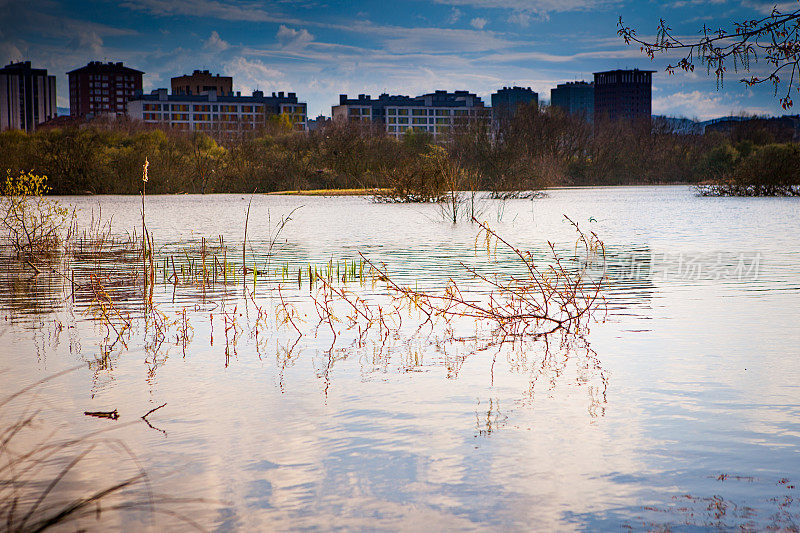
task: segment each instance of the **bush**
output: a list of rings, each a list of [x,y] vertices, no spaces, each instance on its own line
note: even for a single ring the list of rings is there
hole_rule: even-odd
[[[701,188],[700,193],[707,196],[800,196],[800,145],[793,143],[785,144],[771,144],[753,148],[749,155],[740,157],[737,165],[715,184]]]
[[[48,190],[46,183],[46,176],[37,175],[31,172],[15,175],[8,169],[3,189],[2,224],[6,230],[11,244],[17,253],[39,253],[52,251],[61,241],[61,230],[68,226],[74,217],[74,213],[57,202],[42,197]]]

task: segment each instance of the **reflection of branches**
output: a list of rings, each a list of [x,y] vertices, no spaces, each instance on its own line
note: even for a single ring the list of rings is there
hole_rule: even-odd
[[[294,351],[302,338],[302,334],[290,345],[288,344],[283,347],[279,346],[276,340],[276,363],[279,370],[278,382],[281,392],[285,392],[284,387],[284,376],[286,368],[294,364],[297,356]]]
[[[161,432],[166,438],[167,434],[166,430],[163,430],[152,425],[148,418],[149,415],[167,405],[168,404],[164,403],[152,409],[151,409],[140,418],[150,427],[150,428],[160,432]]]
[[[798,521],[800,521],[800,503],[794,491],[795,487],[788,478],[782,478],[776,482],[751,476],[730,475],[723,473],[712,477],[721,484],[728,484],[732,482],[758,483],[762,485],[762,503],[765,507],[754,505],[754,501],[744,501],[722,496],[718,491],[726,490],[720,487],[713,489],[718,494],[710,495],[698,495],[687,493],[671,496],[671,502],[641,507],[647,513],[636,518],[638,524],[651,530],[666,531],[672,529],[673,524],[679,524],[678,528],[728,530],[798,531]],[[775,495],[767,497],[771,493]]]

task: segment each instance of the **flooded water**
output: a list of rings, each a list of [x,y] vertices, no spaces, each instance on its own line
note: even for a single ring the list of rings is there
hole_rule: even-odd
[[[126,489],[119,501],[145,501],[162,505],[95,508],[79,522],[85,528],[251,530],[442,530],[797,529],[800,524],[800,249],[799,199],[697,197],[690,187],[553,189],[541,200],[480,201],[481,217],[501,236],[544,262],[550,240],[558,250],[570,251],[576,235],[565,215],[603,240],[606,250],[605,303],[584,334],[499,344],[468,319],[413,335],[399,324],[394,335],[361,339],[342,314],[333,331],[318,322],[306,275],[297,284],[297,269],[347,262],[361,268],[359,252],[400,283],[436,291],[452,279],[477,298],[489,289],[472,278],[461,263],[485,272],[513,273],[513,258],[503,252],[487,257],[473,223],[445,223],[436,205],[387,205],[356,197],[253,196],[248,225],[247,261],[261,269],[287,273],[255,281],[200,284],[183,281],[204,245],[221,261],[240,261],[248,198],[238,195],[148,197],[145,217],[156,244],[157,279],[152,298],[167,332],[160,340],[139,324],[119,340],[99,316],[96,293],[72,289],[70,278],[101,274],[116,304],[105,313],[135,318],[143,312],[141,287],[128,276],[140,265],[135,253],[84,254],[55,273],[38,274],[5,255],[0,286],[0,397],[65,369],[77,367],[0,407],[5,427],[36,411],[36,424],[22,445],[87,436],[96,445],[45,498],[53,505],[90,494],[144,470],[147,487]],[[119,239],[141,228],[140,197],[74,197],[61,199],[78,207],[83,225],[100,212]],[[47,467],[57,470],[83,447],[49,461],[19,493],[35,499],[48,486]],[[372,302],[388,302],[380,284],[350,280],[340,286]],[[302,337],[280,317],[280,309],[294,309]],[[117,410],[118,420],[84,415]],[[276,237],[279,220],[297,208]],[[179,284],[164,281],[174,272]]]

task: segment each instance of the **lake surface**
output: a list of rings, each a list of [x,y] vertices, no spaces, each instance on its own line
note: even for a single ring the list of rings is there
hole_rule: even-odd
[[[43,384],[0,409],[5,425],[38,410],[32,441],[87,436],[97,445],[48,496],[53,503],[87,494],[143,468],[150,492],[168,513],[108,508],[79,522],[88,529],[193,529],[181,514],[209,530],[443,530],[796,529],[800,523],[800,283],[800,200],[773,198],[702,198],[687,186],[553,189],[545,199],[478,202],[482,219],[507,240],[546,262],[549,240],[561,251],[571,250],[576,234],[564,215],[601,237],[606,246],[605,304],[586,334],[487,347],[487,332],[466,321],[454,324],[458,340],[439,329],[362,341],[341,322],[336,340],[327,327],[313,328],[315,313],[307,280],[296,283],[297,270],[367,257],[398,281],[422,289],[441,289],[451,278],[478,297],[489,290],[470,277],[460,263],[503,274],[515,271],[510,255],[485,256],[474,223],[445,223],[436,205],[384,205],[359,197],[253,196],[248,225],[248,260],[263,269],[286,269],[288,276],[229,286],[164,283],[162,270],[152,298],[170,326],[160,345],[140,326],[117,344],[91,310],[92,296],[70,290],[69,276],[39,274],[5,256],[0,287],[0,397],[67,368],[80,368]],[[145,215],[161,262],[168,257],[186,269],[204,243],[239,263],[248,197],[237,195],[148,197]],[[117,253],[66,264],[69,272],[99,271],[115,284],[118,311],[135,316],[142,311],[140,287],[123,281],[138,265],[136,258]],[[101,212],[119,238],[141,227],[140,197],[73,197],[60,199],[78,207],[82,226]],[[281,297],[297,312],[304,336],[275,320]],[[350,281],[346,289],[375,302],[387,301],[381,286]],[[84,412],[117,409],[119,421],[86,416]],[[41,473],[28,492],[38,496],[48,479]],[[277,222],[298,207],[276,240]],[[258,335],[256,303],[267,311]]]

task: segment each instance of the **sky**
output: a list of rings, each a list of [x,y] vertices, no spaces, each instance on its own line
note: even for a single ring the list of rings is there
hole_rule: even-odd
[[[738,81],[744,74],[731,72],[722,86],[700,66],[692,73],[667,74],[663,69],[677,57],[662,55],[652,61],[616,35],[619,16],[642,36],[652,36],[662,17],[678,35],[693,36],[704,26],[731,28],[730,22],[769,14],[776,3],[753,0],[449,0],[420,1],[250,0],[0,0],[0,62],[30,60],[35,68],[44,68],[57,76],[58,106],[68,107],[67,72],[93,60],[121,62],[144,72],[144,92],[169,85],[171,77],[202,69],[233,77],[234,89],[248,95],[254,90],[296,92],[300,100],[308,103],[308,116],[329,115],[340,94],[421,94],[435,90],[469,90],[489,101],[489,94],[505,86],[532,87],[543,101],[550,100],[550,89],[565,81],[592,80],[592,72],[621,68],[656,69],[653,80],[653,113],[704,120],[738,113],[784,114],[772,87],[749,88]],[[800,9],[796,1],[778,4],[783,9]],[[758,63],[753,70],[762,72],[767,66]]]

